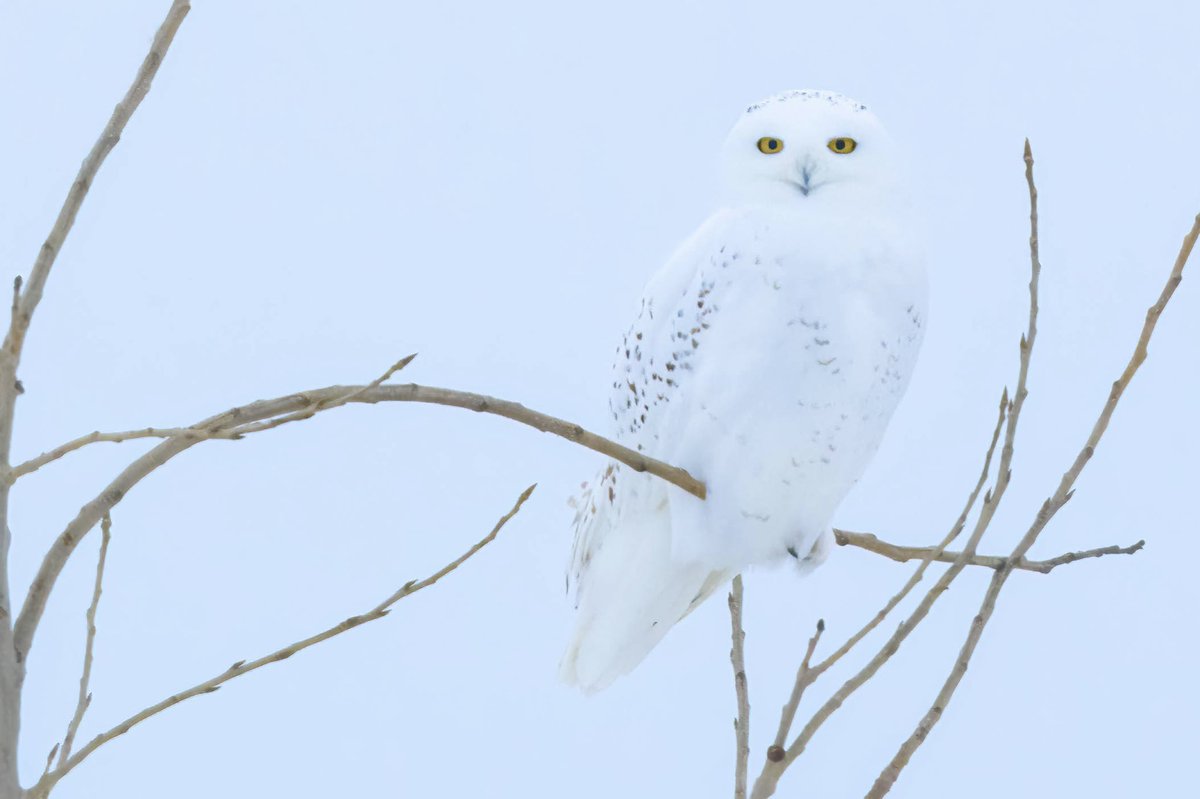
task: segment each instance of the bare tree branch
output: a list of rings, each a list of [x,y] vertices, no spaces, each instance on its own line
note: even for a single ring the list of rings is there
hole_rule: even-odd
[[[457,407],[504,417],[558,436],[618,460],[636,471],[653,474],[697,496],[704,497],[704,485],[684,470],[659,461],[592,433],[580,426],[527,408],[521,404],[484,395],[441,388],[409,384],[368,386],[332,386],[240,406],[197,423],[186,429],[206,431],[203,437],[188,435],[169,438],[135,460],[111,482],[103,492],[84,505],[47,552],[30,588],[16,623],[15,644],[21,657],[26,657],[47,601],[59,574],[79,542],[95,525],[103,514],[111,509],[143,478],[180,453],[217,433],[233,433],[234,437],[255,431],[252,423],[316,408],[316,412],[348,403],[417,402]]]
[[[415,402],[456,407],[500,416],[561,437],[617,460],[636,471],[650,473],[702,499],[706,496],[705,485],[683,469],[655,459],[588,431],[579,425],[530,409],[518,403],[469,392],[410,384],[396,386],[332,387],[267,401],[266,404],[291,402],[298,396],[305,401],[298,410],[329,403],[317,410],[336,407],[346,403]],[[244,415],[264,418],[260,402],[244,408]],[[241,434],[257,432],[253,425],[231,427],[232,431]],[[330,403],[330,397],[337,397],[338,404]],[[238,414],[238,408],[225,414]]]
[[[505,524],[517,514],[536,488],[536,483],[524,490],[511,509],[499,519],[489,533],[460,556],[424,580],[408,582],[377,605],[363,614],[351,617],[314,635],[291,644],[255,660],[237,662],[221,673],[192,687],[171,696],[138,712],[107,731],[96,736],[77,752],[44,776],[28,792],[30,799],[41,799],[47,795],[54,785],[101,746],[124,734],[141,722],[190,698],[215,691],[225,683],[270,664],[284,660],[301,651],[367,623],[385,617],[396,603],[411,595],[431,586],[455,570],[494,540]]]
[[[728,596],[732,633],[732,644],[730,656],[734,674],[735,689],[737,701],[737,717],[734,722],[736,745],[735,778],[734,799],[746,799],[749,750],[749,733],[750,711],[744,652],[744,644],[745,634],[742,619],[743,593],[743,582],[740,574],[733,579],[731,591]]]
[[[1147,355],[1149,342],[1162,313],[1182,279],[1183,270],[1200,235],[1200,215],[1197,215],[1192,228],[1185,237],[1173,267],[1157,301],[1148,309],[1143,327],[1133,353],[1120,377],[1114,382],[1108,398],[1086,442],[1065,474],[1053,496],[1045,501],[1030,527],[1002,566],[994,574],[978,613],[973,619],[960,653],[930,709],[879,776],[867,795],[868,799],[878,799],[888,793],[903,769],[940,719],[965,674],[970,660],[994,609],[1000,591],[1018,563],[1033,545],[1048,522],[1072,496],[1074,484],[1093,454],[1107,428],[1118,403]],[[1026,144],[1027,173],[1032,197],[1036,198],[1032,180],[1032,157]],[[1033,258],[1036,264],[1036,215],[1034,215],[1034,234],[1031,238]]]
[[[772,762],[780,762],[785,756],[784,746],[804,691],[816,678],[809,665],[825,628],[824,620],[817,620],[816,631],[809,641],[796,677],[792,693],[781,711],[781,718],[774,743],[767,749],[767,759]]]
[[[310,418],[319,412],[342,406],[359,398],[366,392],[381,385],[417,358],[415,353],[399,360],[380,376],[366,386],[352,388],[342,395],[321,401],[309,407],[266,421],[243,425],[237,429],[237,437],[278,427],[285,424]]]
[[[206,439],[237,439],[239,435],[229,432],[215,433],[193,428],[157,428],[150,427],[134,430],[108,433],[96,431],[69,441],[24,462],[11,469],[9,480],[13,482],[71,453],[94,443],[106,442],[119,443],[127,441],[149,438],[160,438],[191,437],[198,441]]]
[[[62,767],[70,756],[71,749],[80,724],[91,702],[89,687],[93,658],[96,629],[95,620],[101,595],[107,552],[111,537],[111,516],[106,513],[102,519],[101,526],[102,536],[99,551],[92,599],[86,614],[87,629],[83,664],[77,704],[74,714],[69,724],[59,752],[58,767]]]
[[[55,743],[48,754],[45,762],[45,766],[42,774],[42,778],[46,777],[54,763],[55,757],[60,747],[60,743]]]
[[[97,174],[109,154],[120,140],[127,124],[150,90],[152,82],[179,28],[190,9],[189,0],[175,0],[155,36],[152,45],[125,96],[117,105],[103,131],[82,163],[55,222],[36,259],[16,308],[3,348],[18,360],[32,316],[41,299],[50,272]]]
[[[1144,548],[1146,541],[1143,539],[1131,545],[1122,547],[1117,545],[1065,553],[1056,557],[1040,561],[1029,561],[1022,557],[1017,559],[1015,568],[1039,572],[1045,574],[1060,566],[1081,560],[1119,554],[1126,555],[1132,555]],[[1006,568],[1003,564],[996,568]]]
[[[911,547],[896,545],[880,540],[874,534],[835,530],[835,540],[839,545],[857,547],[902,563],[911,560],[929,560],[940,562],[953,563],[962,557],[962,553],[942,550],[937,547]],[[1118,554],[1132,555],[1144,548],[1145,540],[1140,540],[1134,544],[1124,547],[1115,545],[1068,553],[1040,561],[1021,558],[1012,564],[1012,568],[1046,574],[1059,566],[1085,559]],[[996,569],[1005,568],[1010,564],[1010,558],[1003,556],[975,555],[966,559],[967,565]]]

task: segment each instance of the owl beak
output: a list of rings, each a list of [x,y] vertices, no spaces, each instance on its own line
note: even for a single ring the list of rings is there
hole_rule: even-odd
[[[799,173],[799,179],[795,184],[803,196],[807,196],[818,186],[813,181],[813,177],[816,171],[816,165],[808,156],[804,160],[798,163]]]

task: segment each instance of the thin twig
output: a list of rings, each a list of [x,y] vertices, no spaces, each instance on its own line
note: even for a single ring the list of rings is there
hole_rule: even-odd
[[[704,484],[682,469],[654,459],[590,432],[576,424],[532,410],[520,404],[484,395],[441,388],[409,384],[369,386],[333,386],[244,405],[211,417],[187,428],[240,435],[250,431],[247,424],[314,408],[320,410],[335,407],[331,402],[342,398],[347,403],[420,402],[461,408],[500,416],[558,436],[620,461],[636,471],[650,473],[702,498],[705,494]],[[169,438],[135,460],[112,481],[103,492],[85,504],[52,544],[30,586],[15,627],[14,644],[21,657],[27,657],[38,625],[55,582],[77,545],[94,527],[102,515],[116,505],[142,479],[183,451],[212,436],[194,437],[189,435]]]
[[[749,750],[749,735],[750,711],[744,649],[745,632],[743,625],[743,582],[740,574],[733,579],[731,591],[728,596],[728,602],[731,620],[732,644],[730,656],[733,670],[737,703],[737,717],[734,722],[736,743],[735,778],[734,799],[746,799]]]
[[[1182,279],[1183,270],[1200,235],[1200,215],[1197,216],[1191,229],[1185,237],[1177,258],[1157,301],[1148,309],[1143,327],[1133,353],[1120,377],[1116,380],[1087,440],[1062,478],[1054,495],[1043,504],[1030,527],[1009,556],[1008,562],[994,573],[978,614],[974,617],[958,657],[931,707],[879,776],[867,795],[867,799],[878,799],[888,793],[901,772],[938,722],[961,682],[984,630],[994,611],[998,595],[1015,567],[1033,545],[1048,522],[1071,499],[1074,484],[1093,454],[1107,428],[1118,403],[1147,355],[1149,342],[1161,315]],[[1027,162],[1031,170],[1032,162],[1027,146]]]
[[[132,440],[152,438],[192,437],[197,440],[210,439],[227,439],[231,440],[239,438],[238,434],[227,432],[212,432],[194,428],[151,428],[107,433],[96,431],[69,441],[24,462],[13,468],[10,474],[10,481],[14,481],[39,469],[44,466],[61,458],[70,453],[95,443],[106,442],[119,443]]]
[[[952,563],[962,557],[962,553],[942,550],[937,547],[911,547],[896,545],[880,540],[874,534],[834,530],[837,545],[857,547],[902,563],[911,560],[929,560],[940,562]],[[1029,560],[1022,557],[1011,566],[1015,569],[1047,574],[1057,567],[1085,559],[1119,554],[1130,555],[1139,551],[1146,545],[1143,539],[1128,546],[1115,545],[1068,553],[1044,560]],[[975,555],[966,559],[967,565],[996,569],[1004,568],[1009,565],[1011,558],[1004,556]]]
[[[270,664],[284,660],[299,652],[364,624],[385,617],[396,603],[409,596],[433,585],[456,569],[494,540],[505,524],[517,514],[536,488],[536,483],[524,490],[511,509],[499,519],[489,533],[460,556],[425,579],[407,583],[369,611],[349,618],[312,636],[291,644],[255,660],[239,661],[217,675],[146,708],[92,739],[74,755],[45,776],[28,792],[31,799],[42,799],[54,785],[102,745],[124,734],[141,722],[192,697],[216,691],[222,684]]]
[[[1087,550],[1065,553],[1056,557],[1040,561],[1029,561],[1023,558],[1019,558],[1016,567],[1044,573],[1048,573],[1059,566],[1075,562],[1081,560],[1119,554],[1130,555],[1140,551],[1145,545],[1144,538],[1132,545],[1123,547],[1115,545]]]
[[[797,673],[792,693],[782,710],[780,722],[774,742],[767,750],[767,759],[772,762],[780,762],[785,756],[784,746],[794,720],[795,715],[805,690],[815,679],[809,664],[825,628],[824,620],[818,620],[815,633],[809,640],[806,651]]]
[[[344,394],[321,402],[311,407],[273,419],[241,426],[237,430],[237,436],[273,429],[285,424],[310,418],[319,412],[342,406],[359,398],[366,392],[381,385],[412,362],[418,355],[414,353],[399,360],[380,376],[366,386],[352,388]]]
[[[55,756],[60,748],[61,743],[55,743],[48,754],[45,762],[45,766],[43,771],[42,778],[46,777],[54,763]]]
[[[102,519],[101,526],[102,534],[98,558],[92,599],[86,614],[86,636],[84,658],[76,709],[67,729],[58,757],[58,767],[62,767],[69,757],[74,740],[84,715],[91,703],[91,695],[89,688],[96,632],[96,614],[101,595],[107,552],[111,537],[111,516],[106,513]]]

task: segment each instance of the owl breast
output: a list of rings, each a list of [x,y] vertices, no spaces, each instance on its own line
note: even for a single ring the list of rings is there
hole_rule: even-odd
[[[652,298],[663,318],[648,349],[655,352],[655,366],[674,376],[668,392],[653,392],[653,399],[669,407],[656,409],[647,401],[628,434],[653,455],[681,465],[706,482],[709,492],[704,503],[677,490],[667,490],[672,520],[672,550],[674,557],[736,568],[810,550],[827,528],[834,510],[864,472],[907,385],[923,335],[926,289],[921,266],[898,231],[880,225],[750,210],[728,220],[673,302]],[[646,380],[656,384],[652,369]]]

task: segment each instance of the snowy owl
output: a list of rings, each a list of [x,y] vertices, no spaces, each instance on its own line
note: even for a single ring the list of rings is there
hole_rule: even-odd
[[[859,102],[831,92],[804,90],[775,95],[746,109],[725,141],[721,158],[729,200],[686,241],[648,283],[633,322],[617,346],[609,404],[616,441],[687,470],[708,486],[704,501],[658,478],[615,464],[607,466],[576,498],[575,541],[567,578],[576,606],[575,628],[560,670],[564,680],[590,692],[601,689],[639,664],[670,628],[745,567],[790,559],[803,571],[823,562],[832,545],[831,516],[866,468],[908,383],[922,339],[927,291],[923,264],[904,214],[907,208],[891,142],[877,118]]]

